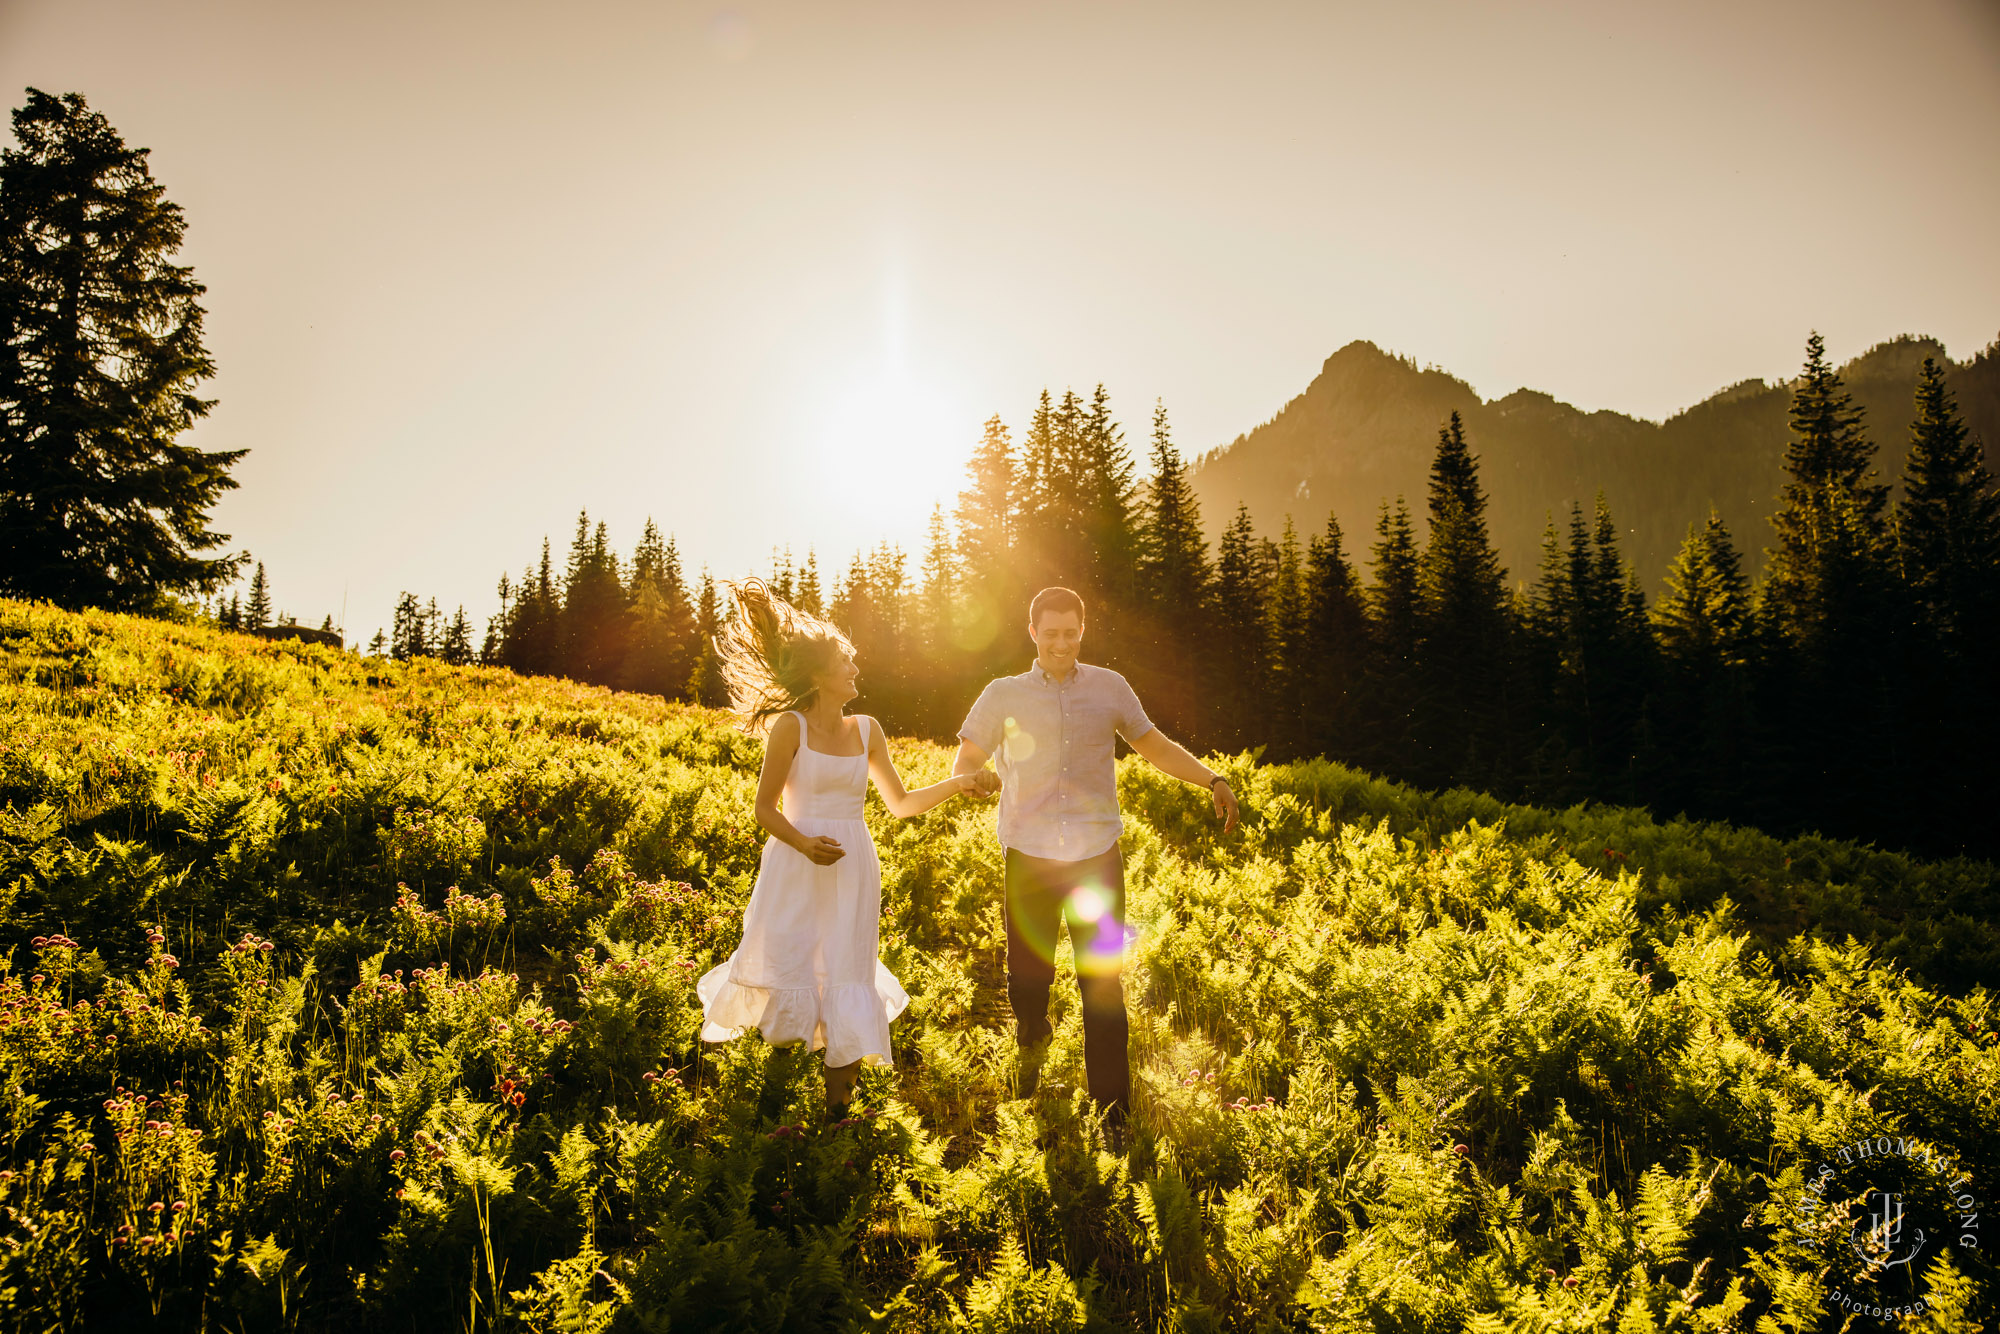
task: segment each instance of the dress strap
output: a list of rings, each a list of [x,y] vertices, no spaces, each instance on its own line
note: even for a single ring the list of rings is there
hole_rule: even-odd
[[[866,758],[870,748],[870,736],[868,724],[869,720],[866,715],[857,715],[856,719],[864,747],[862,756]]]

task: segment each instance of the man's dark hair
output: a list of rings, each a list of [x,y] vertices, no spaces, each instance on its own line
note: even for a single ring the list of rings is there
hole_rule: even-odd
[[[1065,587],[1049,587],[1043,589],[1033,597],[1029,610],[1030,627],[1038,627],[1041,615],[1045,612],[1075,612],[1081,625],[1086,619],[1083,599],[1075,592]]]

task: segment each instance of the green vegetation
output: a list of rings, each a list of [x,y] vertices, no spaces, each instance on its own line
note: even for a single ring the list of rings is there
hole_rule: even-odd
[[[856,1123],[816,1127],[817,1065],[743,1041],[697,1051],[693,979],[730,950],[760,841],[749,816],[758,746],[705,710],[488,668],[380,660],[155,621],[0,601],[0,897],[12,966],[0,978],[0,1321],[13,1328],[161,1326],[226,1329],[1840,1329],[1830,1290],[1870,1291],[1846,1236],[1860,1209],[1836,1191],[1802,1234],[1792,1212],[1812,1165],[1864,1136],[1916,1137],[1959,1163],[1982,1198],[2000,1169],[1995,870],[1599,808],[1537,811],[1458,791],[1426,795],[1326,762],[1230,766],[1248,821],[1224,842],[1194,792],[1133,763],[1122,770],[1135,935],[1129,973],[1139,1137],[1128,1162],[1089,1147],[1073,984],[1058,986],[1058,1037],[1036,1102],[1010,1101],[992,808],[961,805],[911,823],[872,813],[886,871],[883,956],[911,993],[895,1068],[865,1073]],[[1935,1246],[1923,1256],[1934,1311],[1906,1328],[1990,1328],[1999,1291],[1982,1250]],[[899,741],[898,761],[916,782],[946,771],[943,747]]]

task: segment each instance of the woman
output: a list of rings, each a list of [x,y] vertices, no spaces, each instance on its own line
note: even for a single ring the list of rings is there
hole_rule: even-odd
[[[755,817],[769,835],[744,920],[742,940],[730,959],[699,980],[706,1042],[726,1041],[752,1026],[772,1045],[804,1042],[808,1050],[825,1049],[827,1122],[843,1120],[861,1062],[891,1063],[889,1024],[907,1006],[907,994],[878,958],[880,864],[862,813],[871,776],[891,813],[903,819],[915,816],[960,793],[983,793],[994,785],[991,774],[958,776],[914,792],[905,791],[880,728],[871,717],[845,715],[844,706],[857,695],[853,646],[836,627],[777,598],[761,580],[731,587],[735,610],[715,640],[732,703],[747,731],[768,731]]]

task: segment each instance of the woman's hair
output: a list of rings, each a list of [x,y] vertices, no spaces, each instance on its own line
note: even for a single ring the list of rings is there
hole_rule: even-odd
[[[773,716],[810,706],[817,694],[817,677],[854,648],[844,633],[830,622],[799,609],[774,594],[763,580],[753,578],[740,584],[725,582],[734,603],[733,613],[716,633],[715,644],[731,703],[746,732],[766,732]]]

